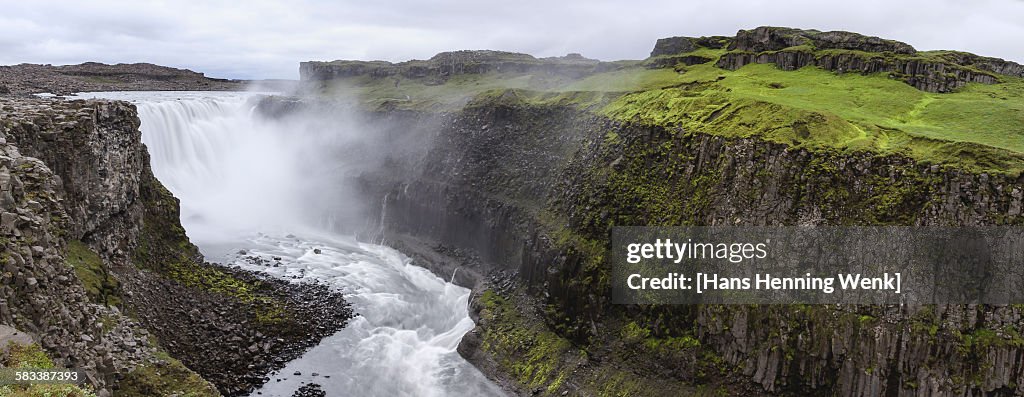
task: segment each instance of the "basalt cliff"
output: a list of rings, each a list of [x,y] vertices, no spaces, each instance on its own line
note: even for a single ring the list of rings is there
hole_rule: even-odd
[[[0,393],[95,393],[99,395],[238,395],[267,380],[265,375],[344,325],[351,312],[341,296],[320,285],[297,286],[239,270],[206,264],[179,224],[178,201],[153,177],[146,148],[141,142],[135,106],[113,101],[71,101],[0,97],[0,243],[3,247],[0,299],[0,362],[5,366],[76,368],[85,371],[84,389],[40,384],[24,391],[21,386],[0,386]]]
[[[491,51],[444,53],[425,61],[399,63],[346,61],[302,63],[300,71],[311,94],[299,99],[269,98],[259,108],[273,117],[292,117],[318,108],[356,105],[367,128],[399,146],[383,167],[364,171],[358,178],[368,202],[379,202],[389,241],[476,292],[471,303],[479,326],[464,338],[459,352],[520,395],[679,395],[1010,396],[1024,394],[1024,347],[1021,305],[871,306],[826,305],[719,306],[713,305],[644,306],[610,304],[610,231],[624,225],[1024,225],[1024,189],[1021,118],[1024,101],[1020,63],[954,51],[918,51],[905,43],[850,33],[762,27],[727,36],[659,39],[648,60],[598,63],[578,56],[550,59]]]
[[[849,33],[763,27],[727,36],[662,38],[645,60],[602,62],[574,54],[550,59],[497,51],[459,51],[402,63],[347,61],[302,63],[303,96],[263,98],[256,106],[257,117],[288,118],[345,108],[384,151],[338,153],[369,160],[342,180],[376,210],[367,217],[387,241],[446,278],[475,289],[470,306],[478,326],[464,337],[458,352],[518,395],[675,395],[1012,396],[1024,394],[1023,306],[678,305],[672,306],[612,305],[610,298],[610,230],[627,225],[1024,225],[1024,80],[1018,63],[955,51],[919,51],[901,42]],[[0,279],[1,364],[83,368],[89,385],[99,395],[238,395],[267,380],[263,375],[339,328],[351,314],[341,297],[322,286],[292,284],[204,263],[179,223],[178,203],[151,173],[134,106],[122,102],[50,100],[0,96]]]

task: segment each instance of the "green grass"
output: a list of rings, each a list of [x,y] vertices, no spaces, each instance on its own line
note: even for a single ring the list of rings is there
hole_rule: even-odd
[[[137,367],[129,373],[125,377],[119,384],[120,388],[115,395],[120,397],[167,396],[175,395],[193,397],[220,396],[216,389],[209,383],[187,368],[180,362],[161,351],[157,353],[157,360],[145,363]]]
[[[730,72],[708,65],[694,65],[682,74],[685,83],[681,86],[636,92],[622,97],[605,107],[601,112],[616,119],[663,125],[678,125],[690,130],[733,137],[759,136],[772,141],[812,148],[831,148],[845,150],[867,150],[884,154],[896,153],[937,164],[956,164],[978,172],[1020,174],[1024,164],[1024,80],[1011,78],[998,85],[971,84],[957,93],[937,94],[920,91],[902,82],[879,75],[837,74],[809,66],[796,71],[782,71],[771,65],[754,64]]]
[[[330,97],[342,97],[353,98],[375,107],[385,103],[395,104],[401,107],[425,110],[456,110],[477,96],[488,92],[508,90],[524,90],[546,95],[559,94],[575,95],[584,92],[613,93],[616,97],[626,92],[680,84],[684,80],[675,71],[667,69],[645,69],[634,62],[621,65],[623,69],[597,74],[578,80],[556,75],[516,73],[490,73],[479,75],[456,75],[443,82],[427,79],[412,79],[393,77],[378,79],[365,76],[331,81],[321,94]]]
[[[671,69],[649,69],[634,67],[628,69],[596,74],[566,85],[559,88],[568,91],[589,91],[624,92],[653,89],[680,84],[686,81],[685,77]]]
[[[484,309],[480,312],[483,330],[481,349],[497,359],[497,363],[504,372],[509,374],[522,390],[543,396],[559,396],[568,389],[579,389],[578,394],[600,396],[717,395],[696,390],[675,379],[662,379],[624,370],[620,362],[604,361],[591,361],[588,353],[571,344],[568,340],[551,331],[539,318],[532,318],[521,313],[521,302],[507,298],[491,290],[486,290],[479,299]],[[668,354],[675,350],[692,348],[695,341],[682,342],[653,338],[643,333],[644,345],[654,343],[652,350],[662,354]],[[564,388],[567,380],[572,382],[572,387]],[[686,338],[672,338],[680,341]]]
[[[66,263],[73,268],[92,302],[114,306],[120,305],[121,301],[117,293],[119,286],[118,281],[108,274],[100,257],[85,244],[80,241],[74,240],[68,243],[66,255]]]
[[[513,303],[508,301],[491,290],[486,290],[480,299],[485,308],[480,315],[491,325],[484,332],[482,349],[498,357],[506,357],[499,364],[518,382],[526,388],[531,390],[541,388],[548,390],[548,394],[555,394],[565,376],[561,363],[562,359],[572,348],[568,341],[541,327],[528,324],[518,313]]]
[[[376,78],[364,76],[330,81],[322,92],[325,96],[354,98],[377,109],[383,106],[424,111],[455,111],[475,101],[501,99],[505,91],[514,90],[516,101],[537,105],[568,105],[594,111],[618,120],[681,127],[687,130],[731,137],[756,137],[812,149],[833,149],[903,155],[934,164],[955,165],[976,172],[1019,174],[1024,170],[1024,79],[1000,76],[1001,84],[970,84],[954,93],[927,93],[883,74],[863,75],[855,73],[839,74],[813,67],[787,72],[770,65],[752,64],[731,72],[714,66],[715,62],[674,68],[648,69],[639,61],[617,62],[616,69],[578,79],[558,75],[515,73],[489,73],[478,75],[457,75],[443,82],[432,78],[409,79],[396,77]],[[716,59],[726,51],[701,48],[687,54]],[[946,53],[936,52],[915,55],[926,59],[941,58]],[[867,53],[863,56],[887,56]]]
[[[0,396],[9,397],[96,397],[88,386],[78,386],[70,384],[33,384],[31,385],[0,385]],[[54,369],[54,363],[41,348],[38,344],[20,345],[11,342],[7,347],[7,355],[0,360],[0,367],[35,369]]]
[[[38,344],[22,345],[11,342],[7,347],[7,355],[3,365],[10,368],[24,368],[49,369],[54,367],[54,363],[41,348]]]

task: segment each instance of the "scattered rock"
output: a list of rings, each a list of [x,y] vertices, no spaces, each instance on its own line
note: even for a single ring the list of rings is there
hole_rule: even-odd
[[[322,390],[321,385],[315,383],[312,383],[301,386],[294,394],[293,392],[292,397],[326,397],[326,391]]]

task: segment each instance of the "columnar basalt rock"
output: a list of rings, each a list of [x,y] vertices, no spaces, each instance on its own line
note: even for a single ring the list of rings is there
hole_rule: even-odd
[[[519,348],[521,356],[494,356],[489,330],[520,329],[512,325],[484,321],[459,351],[503,379],[514,369],[500,364],[542,358],[571,373],[566,381],[588,391],[586,373],[618,359],[599,346],[623,344],[617,324],[630,309],[611,306],[603,279],[608,263],[600,259],[611,225],[666,224],[747,225],[901,224],[926,226],[1024,224],[1024,179],[1017,176],[977,174],[950,167],[921,164],[905,157],[807,150],[753,138],[739,139],[614,122],[569,107],[533,106],[499,98],[442,118],[436,145],[428,145],[414,169],[366,175],[362,184],[375,198],[388,197],[385,220],[390,241],[400,242],[408,236],[476,254],[475,259],[434,268],[441,274],[479,274],[459,282],[497,291],[518,302],[514,285],[522,285],[550,317],[541,320],[561,337],[588,347],[591,363],[580,367],[577,354],[550,352],[538,346]],[[820,393],[846,395],[1014,395],[1024,383],[1019,338],[1009,331],[1021,326],[1020,307],[951,306],[941,307],[859,307],[781,306],[772,308],[703,306],[659,317],[692,327],[701,349],[645,357],[645,364],[656,368],[685,368],[674,374],[685,383],[699,371],[693,367],[712,358],[735,393]],[[428,114],[371,114],[395,138],[414,133],[417,118]],[[544,383],[540,392],[570,390]],[[525,319],[539,308],[519,307]],[[476,310],[489,311],[486,304],[474,303]]]
[[[863,74],[886,73],[923,91],[940,93],[951,92],[969,83],[995,84],[999,82],[998,77],[992,73],[961,66],[951,62],[918,58],[905,58],[857,53],[829,53],[821,54],[804,50],[782,51],[757,53],[743,52],[729,52],[720,57],[716,64],[725,69],[734,70],[749,64],[773,64],[784,70],[795,70],[807,66],[813,66],[839,73],[859,73]],[[1002,65],[991,69],[1011,71],[1016,70],[1013,66]]]
[[[776,51],[795,46],[809,45],[819,49],[832,49],[855,50],[869,52],[890,52],[898,54],[913,54],[917,51],[911,46],[905,43],[850,32],[838,31],[821,32],[814,30],[807,30],[779,27],[760,27],[750,30],[740,30],[732,40],[727,49],[752,52]]]
[[[125,102],[96,100],[82,101],[0,98],[0,128],[4,155],[0,157],[0,243],[5,246],[2,258],[4,286],[0,288],[0,324],[9,324],[32,334],[59,365],[87,369],[92,384],[103,391],[118,386],[147,393],[191,393],[197,395],[242,395],[266,380],[262,377],[345,325],[352,313],[342,296],[321,285],[300,285],[206,263],[179,223],[178,201],[153,177],[134,106]],[[216,385],[217,389],[175,360],[167,360],[160,350],[166,350]],[[85,286],[99,291],[105,302],[87,294]],[[90,261],[88,269],[77,268]]]
[[[651,54],[652,60],[648,63],[653,67],[671,67],[681,63],[689,65],[694,63],[694,58],[687,58],[686,54],[699,49],[719,49],[724,47],[728,50],[715,60],[718,67],[733,71],[749,64],[773,64],[783,70],[794,70],[809,66],[817,67],[839,73],[858,73],[865,74],[882,73],[903,81],[923,91],[942,93],[954,91],[969,83],[994,84],[1000,82],[999,75],[1024,77],[1024,66],[1014,62],[955,51],[941,51],[919,52],[906,43],[841,31],[826,32],[778,27],[760,27],[752,30],[741,30],[732,38],[700,38],[674,37],[658,40]]]
[[[122,315],[117,309],[90,302],[74,270],[65,260],[66,240],[76,232],[66,206],[70,201],[62,188],[67,184],[40,159],[23,154],[17,144],[27,133],[50,139],[61,130],[47,124],[58,117],[76,117],[84,106],[52,107],[44,101],[0,100],[0,121],[3,135],[0,139],[0,185],[3,223],[0,227],[0,241],[3,245],[3,285],[0,289],[0,323],[13,325],[35,336],[43,347],[59,365],[84,369],[93,385],[102,391],[113,383],[118,373],[126,373],[145,360],[151,358],[155,350],[148,342],[149,334],[134,321]]]

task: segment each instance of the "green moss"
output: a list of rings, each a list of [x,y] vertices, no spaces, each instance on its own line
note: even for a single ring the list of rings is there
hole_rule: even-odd
[[[793,71],[782,71],[771,65],[749,65],[734,71],[724,71],[710,65],[694,65],[679,78],[686,83],[677,87],[645,90],[623,96],[603,109],[602,113],[617,119],[660,125],[677,125],[690,130],[731,137],[760,136],[770,141],[817,149],[825,148],[903,154],[921,160],[943,164],[956,164],[975,171],[1018,174],[1024,167],[1024,80],[1011,78],[999,85],[970,84],[959,92],[946,94],[927,93],[881,75],[837,74],[811,67]]]
[[[185,285],[234,297],[243,302],[251,302],[257,299],[257,295],[253,292],[259,287],[252,283],[240,280],[229,273],[215,267],[208,265],[192,263],[173,263],[168,265],[167,276]]]
[[[525,322],[512,304],[489,289],[480,298],[484,308],[481,315],[489,325],[484,331],[482,349],[502,359],[500,363],[504,370],[513,376],[524,388],[532,390],[537,388],[550,389],[553,394],[566,376],[561,371],[562,358],[570,351],[571,346],[568,341],[539,326]]]
[[[27,368],[48,369],[54,367],[54,363],[41,348],[38,344],[22,345],[11,342],[7,345],[8,351],[4,366],[15,368]]]
[[[697,348],[701,346],[699,340],[689,335],[685,335],[680,337],[654,338],[647,338],[644,342],[645,346],[649,349],[656,352],[674,352]]]
[[[635,322],[629,322],[623,328],[621,332],[622,339],[626,344],[637,345],[641,345],[653,354],[667,354],[700,347],[701,345],[698,340],[690,335],[686,335],[675,337],[652,337],[652,331],[639,325]]]
[[[517,304],[489,289],[483,293],[479,301],[482,306],[481,323],[484,327],[482,350],[496,358],[503,372],[510,374],[523,390],[542,395],[559,395],[567,381],[572,380],[574,386],[584,395],[628,396],[694,395],[694,389],[677,380],[639,374],[619,369],[622,364],[603,361],[599,363],[591,362],[586,350],[576,348],[566,339],[550,331],[545,324],[520,314]],[[658,354],[669,354],[675,349],[688,349],[698,344],[692,337],[666,338],[654,338],[646,329],[634,324],[624,326],[622,332],[628,337],[634,338],[639,346],[653,349]]]
[[[984,328],[977,329],[968,334],[961,334],[961,339],[962,345],[965,350],[975,350],[978,354],[983,353],[992,348],[1003,348],[1008,347],[1019,348],[1024,347],[1024,340],[1014,327],[1009,327],[1005,329],[996,330]]]
[[[118,306],[122,303],[119,294],[120,284],[108,271],[101,258],[84,243],[77,240],[73,240],[68,243],[66,255],[66,263],[73,268],[92,302],[112,306]]]
[[[180,396],[200,397],[207,396],[220,396],[216,389],[209,383],[187,368],[180,362],[163,352],[157,354],[157,359],[139,366],[125,376],[119,385],[120,387],[115,394],[116,397],[169,396],[175,395]]]
[[[288,319],[287,313],[283,306],[277,301],[270,299],[263,299],[260,303],[259,309],[256,313],[256,319],[260,324],[270,325],[279,324],[287,321]]]
[[[1024,167],[1024,79],[999,75],[1000,84],[969,84],[956,92],[939,94],[920,91],[885,74],[864,75],[856,73],[838,74],[811,66],[794,71],[781,71],[772,65],[751,64],[734,71],[722,70],[711,63],[689,66],[679,72],[668,68],[648,69],[640,62],[623,62],[611,70],[575,78],[552,74],[508,73],[460,74],[443,81],[421,78],[373,78],[367,75],[328,81],[324,96],[354,96],[372,108],[401,108],[428,111],[455,111],[475,99],[491,97],[488,93],[519,89],[521,98],[528,102],[577,106],[619,119],[661,125],[678,125],[690,130],[725,136],[761,136],[768,140],[806,147],[902,154],[924,161],[962,166],[973,171],[1019,174]],[[850,55],[892,61],[897,58],[948,64],[956,52],[923,52],[913,55],[877,54],[846,50],[817,50],[807,45],[783,49],[787,52],[813,52],[818,56]],[[716,59],[727,52],[723,49],[701,48],[686,54]],[[954,70],[990,74],[968,66],[949,66]]]
[[[87,387],[83,387],[67,384],[36,384],[29,386],[16,386],[12,385],[6,386],[0,386],[0,396],[9,397],[94,397],[97,395]]]
[[[152,176],[143,179],[141,191],[145,206],[142,231],[133,254],[133,261],[138,267],[159,273],[183,285],[231,297],[255,308],[255,320],[262,324],[269,325],[278,324],[288,319],[284,303],[260,290],[266,286],[258,281],[251,282],[239,279],[232,274],[216,266],[202,263],[198,250],[188,239],[179,221],[179,203],[168,190]]]
[[[597,396],[602,397],[628,397],[647,394],[651,394],[649,390],[644,390],[641,383],[637,382],[635,377],[624,371],[617,371],[612,375],[607,377],[605,381],[598,390]]]
[[[87,386],[80,386],[68,384],[34,384],[32,385],[0,385],[0,396],[11,397],[95,397],[93,391]],[[7,347],[9,352],[3,361],[2,367],[16,368],[49,369],[56,367],[53,362],[40,347],[38,344],[20,345],[11,342]]]
[[[925,306],[912,315],[909,322],[909,326],[912,334],[919,335],[927,335],[934,340],[938,335],[940,326],[940,322],[934,311],[934,307]]]
[[[648,329],[639,325],[635,322],[628,322],[623,328],[621,332],[622,340],[627,343],[639,343],[650,337],[651,331]]]

